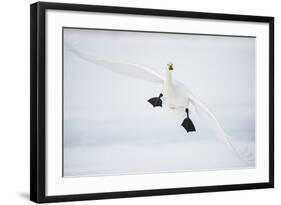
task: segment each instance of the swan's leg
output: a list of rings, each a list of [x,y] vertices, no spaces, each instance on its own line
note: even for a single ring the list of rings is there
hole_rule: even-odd
[[[187,117],[183,120],[182,124],[181,124],[187,132],[189,132],[196,131],[195,127],[192,121],[189,117],[189,111],[187,107],[186,109]]]
[[[163,95],[164,94],[160,93],[159,97],[154,97],[149,99],[148,102],[152,104],[153,106],[154,107],[158,107],[156,106],[162,107],[162,102],[161,97],[163,97]]]

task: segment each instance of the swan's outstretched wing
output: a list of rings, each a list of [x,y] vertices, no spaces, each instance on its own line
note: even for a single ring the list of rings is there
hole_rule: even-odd
[[[188,104],[191,103],[195,109],[196,112],[199,116],[204,118],[208,123],[210,127],[214,130],[217,137],[219,139],[223,141],[225,141],[228,136],[223,129],[213,113],[212,113],[208,107],[197,98],[188,90],[184,84],[176,80],[174,88],[175,88],[175,92],[177,92],[179,96],[180,95],[183,100],[183,105],[182,103],[183,108],[189,107],[188,106]]]
[[[159,83],[163,82],[163,76],[162,76],[155,71],[155,69],[142,65],[129,62],[126,61],[114,60],[106,58],[99,57],[92,54],[85,53],[75,48],[74,46],[68,44],[64,47],[68,50],[82,59],[94,64],[99,65],[111,71],[119,74],[152,82],[159,82]]]
[[[219,140],[227,144],[231,149],[234,154],[242,161],[246,163],[248,163],[251,161],[249,157],[247,157],[238,151],[234,145],[233,144],[231,139],[229,135],[227,135],[214,115],[206,105],[200,101],[200,100],[190,93],[188,93],[191,103],[195,108],[196,112],[202,117],[204,117],[207,121],[210,127],[214,130],[216,135]]]
[[[215,133],[219,140],[225,141],[229,137],[225,132],[218,121],[215,116],[206,105],[193,95],[191,94],[189,94],[189,98],[191,103],[194,107],[196,111],[199,115],[200,117],[204,117],[207,121],[209,125],[215,132]]]

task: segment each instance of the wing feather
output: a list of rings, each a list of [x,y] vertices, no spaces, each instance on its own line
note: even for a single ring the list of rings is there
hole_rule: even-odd
[[[197,98],[193,95],[190,92],[189,94],[189,98],[191,102],[191,103],[195,108],[199,115],[204,117],[207,121],[209,125],[215,132],[217,138],[221,141],[222,141],[228,145],[233,153],[243,162],[248,164],[250,161],[238,151],[236,147],[234,146],[230,137],[223,129],[219,122],[209,108]]]
[[[206,118],[207,121],[210,126],[215,132],[217,137],[221,140],[225,141],[229,137],[225,132],[219,122],[209,108],[197,98],[195,96],[191,95],[189,95],[189,98],[192,104],[195,108],[195,109],[200,116]]]
[[[116,60],[112,60],[112,59],[100,57],[95,55],[82,52],[75,48],[74,46],[70,45],[66,45],[67,50],[71,51],[74,54],[84,60],[89,62],[103,67],[111,71],[124,76],[128,76],[134,78],[144,80],[151,82],[163,83],[164,77],[158,73],[153,68],[146,66],[138,64],[125,61]]]

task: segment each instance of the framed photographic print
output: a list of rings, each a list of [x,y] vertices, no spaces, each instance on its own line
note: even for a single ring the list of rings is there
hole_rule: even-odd
[[[274,186],[274,17],[221,14],[166,10],[39,2],[31,5],[31,164],[30,199],[36,203],[51,202],[178,194],[201,192],[270,188]]]

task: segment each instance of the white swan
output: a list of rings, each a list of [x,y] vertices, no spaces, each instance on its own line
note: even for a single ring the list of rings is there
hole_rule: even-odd
[[[163,84],[164,105],[169,109],[177,109],[184,108],[188,107],[190,101],[188,95],[185,94],[185,90],[187,90],[182,88],[185,88],[178,83],[177,84],[173,83],[172,78],[173,64],[171,63],[169,64],[167,64],[166,73]]]
[[[209,108],[197,98],[187,89],[185,85],[178,81],[173,81],[172,78],[173,64],[171,63],[167,64],[166,70],[166,74],[167,75],[163,76],[155,71],[155,69],[146,66],[125,61],[113,60],[88,54],[77,50],[74,46],[67,44],[66,48],[73,53],[83,59],[89,62],[99,65],[116,73],[152,82],[159,83],[163,84],[163,89],[161,94],[157,97],[147,100],[154,106],[162,106],[166,109],[177,112],[182,112],[186,111],[187,115],[187,118],[185,118],[182,125],[187,131],[195,131],[195,127],[189,117],[188,109],[190,105],[194,106],[196,113],[207,121],[209,125],[215,132],[216,137],[221,141],[228,145],[234,154],[242,161],[247,164],[253,160],[252,158],[245,155],[245,151],[240,153],[233,144],[230,137],[225,132],[216,118]]]

